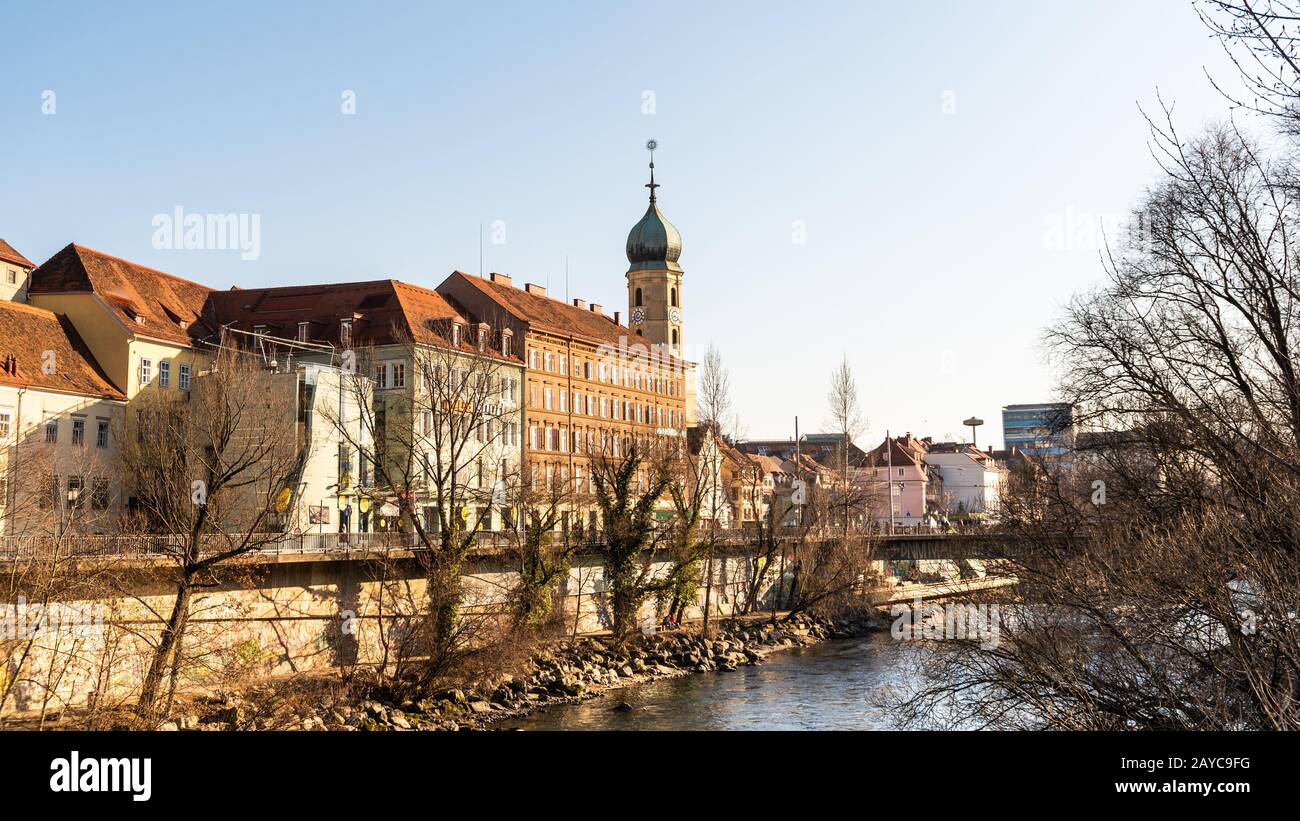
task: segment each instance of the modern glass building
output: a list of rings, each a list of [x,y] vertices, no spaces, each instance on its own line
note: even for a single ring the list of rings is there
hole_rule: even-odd
[[[1007,449],[1014,447],[1031,456],[1058,457],[1067,453],[1072,446],[1074,434],[1073,406],[1067,403],[1040,403],[1036,404],[1015,404],[1002,407],[1004,445]]]

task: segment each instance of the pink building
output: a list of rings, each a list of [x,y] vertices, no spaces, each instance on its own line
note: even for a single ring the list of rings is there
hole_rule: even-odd
[[[936,471],[932,470],[923,460],[929,443],[914,438],[908,433],[903,436],[887,439],[866,454],[866,464],[858,474],[867,491],[872,518],[880,525],[889,526],[892,507],[893,523],[897,526],[915,526],[923,523],[927,514],[934,509],[934,501],[941,493],[941,482]]]

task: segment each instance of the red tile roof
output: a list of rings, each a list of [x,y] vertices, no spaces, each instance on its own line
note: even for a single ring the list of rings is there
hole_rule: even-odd
[[[466,328],[460,350],[475,352],[469,327],[480,321],[449,298],[435,291],[391,279],[361,282],[215,291],[209,295],[203,318],[204,331],[214,336],[220,327],[227,326],[250,332],[258,325],[265,325],[267,334],[288,339],[296,339],[299,322],[309,322],[308,341],[343,347],[340,340],[341,319],[353,318],[351,346],[396,344],[408,338],[422,344],[450,348],[450,320],[459,320]],[[499,341],[494,341],[488,353],[499,354]],[[512,361],[521,361],[518,356],[511,356]]]
[[[518,320],[527,323],[533,330],[582,339],[599,344],[605,343],[617,346],[622,339],[628,346],[636,343],[638,337],[627,327],[617,323],[609,316],[543,295],[531,293],[521,288],[457,271],[449,276],[440,289],[453,280],[458,280],[480,291]]]
[[[33,264],[8,243],[4,240],[0,238],[0,259],[9,262],[19,265],[29,269],[33,267]]]
[[[199,316],[210,289],[202,285],[75,244],[70,244],[35,269],[31,275],[29,294],[77,292],[93,292],[105,302],[129,328],[139,335],[182,344],[190,343],[189,327]]]
[[[29,305],[0,301],[0,385],[37,388],[62,392],[124,400],[125,396],[112,385],[70,322],[66,317]],[[47,361],[53,364],[52,373],[47,373],[43,367]],[[53,352],[53,359],[48,357],[47,351]]]

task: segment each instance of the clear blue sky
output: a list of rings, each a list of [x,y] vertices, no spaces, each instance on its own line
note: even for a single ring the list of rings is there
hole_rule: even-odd
[[[645,209],[645,139],[657,138],[661,207],[682,233],[687,344],[717,343],[732,373],[736,401],[751,437],[789,435],[796,413],[807,431],[825,420],[828,375],[846,351],[856,373],[872,439],[886,430],[959,437],[967,415],[984,417],[983,443],[1000,440],[1000,405],[1052,398],[1054,379],[1038,348],[1040,335],[1069,294],[1099,280],[1097,246],[1086,237],[1049,242],[1052,220],[1074,220],[1091,234],[1103,216],[1125,214],[1154,172],[1138,104],[1154,105],[1156,88],[1176,102],[1179,125],[1191,131],[1228,110],[1202,72],[1232,76],[1186,0],[1134,2],[746,3],[224,3],[208,6],[9,3],[4,16],[6,59],[0,86],[0,235],[38,263],[72,240],[220,288],[396,277],[433,287],[454,269],[478,271],[479,224],[505,223],[505,244],[486,244],[486,268],[544,284],[563,297],[565,257],[570,260],[569,294],[625,311],[625,234]],[[187,211],[260,214],[261,256],[246,262],[236,252],[155,250],[151,219],[180,205]],[[341,114],[341,94],[356,91],[357,114]],[[43,91],[55,91],[56,114],[41,114]],[[655,113],[642,113],[644,91],[655,93]],[[796,220],[806,227],[806,243],[792,242]]]

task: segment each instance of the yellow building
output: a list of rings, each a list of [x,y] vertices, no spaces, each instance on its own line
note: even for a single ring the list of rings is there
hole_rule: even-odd
[[[32,271],[28,291],[28,302],[68,318],[113,386],[132,401],[142,390],[186,391],[206,358],[192,348],[191,327],[199,318],[211,289],[178,277],[71,243]],[[126,435],[134,435],[134,415],[128,410]]]

